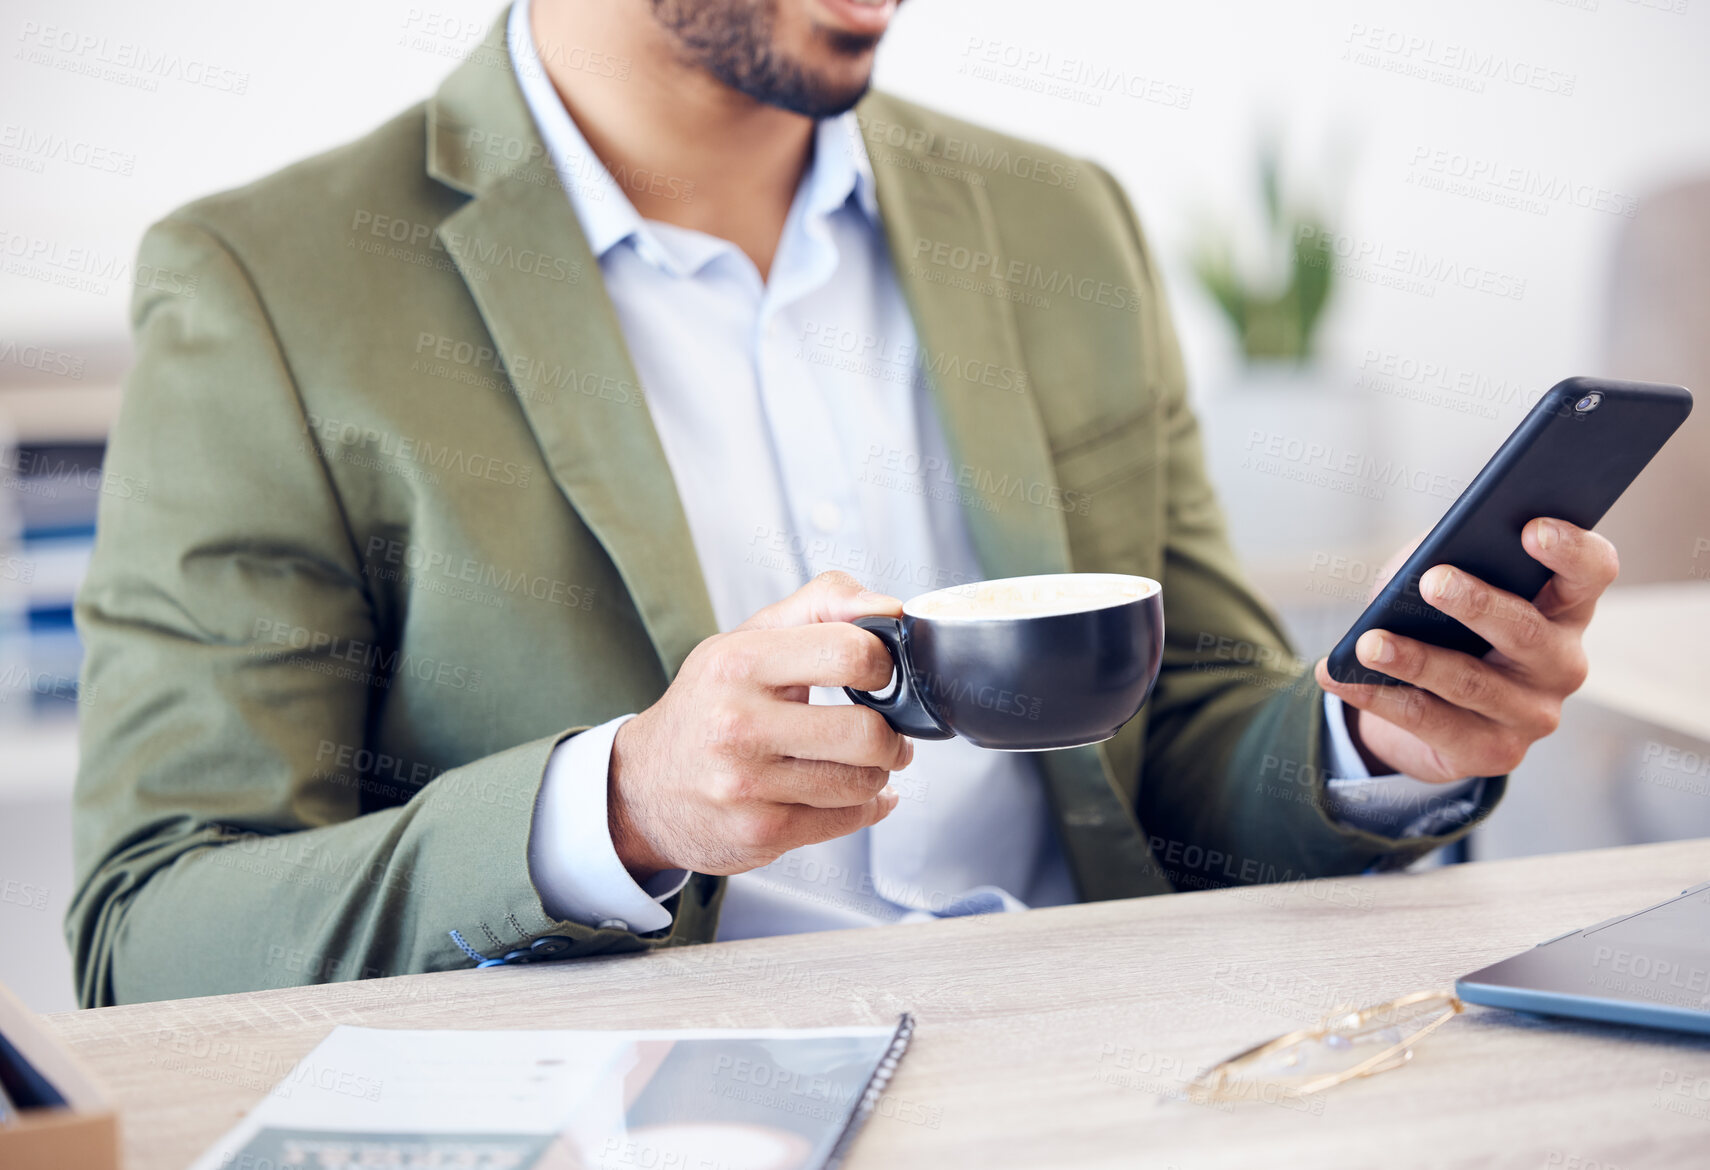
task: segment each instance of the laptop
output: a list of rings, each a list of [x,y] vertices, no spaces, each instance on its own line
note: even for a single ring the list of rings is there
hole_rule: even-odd
[[[1710,1034],[1710,883],[1706,881],[1663,903],[1552,938],[1521,954],[1463,976],[1456,984],[1457,995],[1465,1002],[1559,1016]]]

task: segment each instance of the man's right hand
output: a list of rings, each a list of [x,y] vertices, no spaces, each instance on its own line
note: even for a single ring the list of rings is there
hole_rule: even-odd
[[[866,591],[849,575],[829,571],[727,633],[708,638],[693,650],[660,700],[620,727],[613,742],[608,780],[610,829],[618,856],[638,882],[669,868],[726,876],[765,866],[790,849],[847,835],[881,820],[896,807],[898,796],[888,785],[890,773],[909,766],[913,743],[892,729],[877,712],[859,705],[808,705],[809,686],[845,686],[882,690],[892,677],[892,662],[880,639],[848,622],[863,615],[901,615],[900,601]]]

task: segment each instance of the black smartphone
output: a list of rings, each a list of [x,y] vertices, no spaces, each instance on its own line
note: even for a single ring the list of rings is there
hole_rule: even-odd
[[[1520,536],[1525,525],[1536,517],[1555,517],[1589,530],[1598,522],[1687,417],[1693,404],[1690,393],[1680,386],[1574,377],[1560,382],[1544,395],[1332,650],[1327,662],[1330,678],[1343,683],[1399,685],[1400,681],[1360,663],[1354,644],[1367,629],[1385,629],[1410,638],[1482,657],[1490,648],[1488,641],[1424,601],[1418,589],[1421,576],[1434,565],[1451,564],[1494,586],[1532,601],[1553,574],[1524,550]]]

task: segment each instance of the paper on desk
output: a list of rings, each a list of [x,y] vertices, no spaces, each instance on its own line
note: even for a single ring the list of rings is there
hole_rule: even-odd
[[[198,1160],[192,1170],[770,1170],[812,1170],[835,1166],[888,1080],[909,1039],[913,1021],[905,1015],[897,1026],[745,1031],[418,1031],[338,1027],[279,1083],[268,1097]]]

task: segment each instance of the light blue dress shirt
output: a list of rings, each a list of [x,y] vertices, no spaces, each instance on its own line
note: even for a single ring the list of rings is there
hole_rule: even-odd
[[[534,56],[526,0],[518,0],[509,17],[509,44],[522,92],[587,237],[622,329],[683,506],[718,626],[725,631],[829,569],[847,570],[869,588],[901,597],[982,578],[955,490],[931,470],[952,465],[926,382],[914,327],[888,257],[868,158],[852,112],[817,125],[811,166],[797,189],[767,281],[736,245],[701,232],[643,219],[585,141]],[[718,936],[727,939],[1069,903],[1076,895],[1036,763],[1030,755],[985,751],[955,739],[917,742],[913,764],[892,780],[902,799],[886,821],[843,838],[791,851],[772,865],[729,879]],[[662,903],[687,879],[677,870],[638,886],[617,858],[606,819],[607,774],[612,740],[627,715],[570,738],[554,752],[543,779],[530,846],[530,872],[548,912],[562,919],[648,932],[670,926]],[[1329,760],[1333,776],[1359,779],[1367,775],[1331,698]],[[1345,779],[1339,800],[1354,818],[1372,802],[1347,795]],[[814,688],[812,703],[847,703],[839,689]]]

